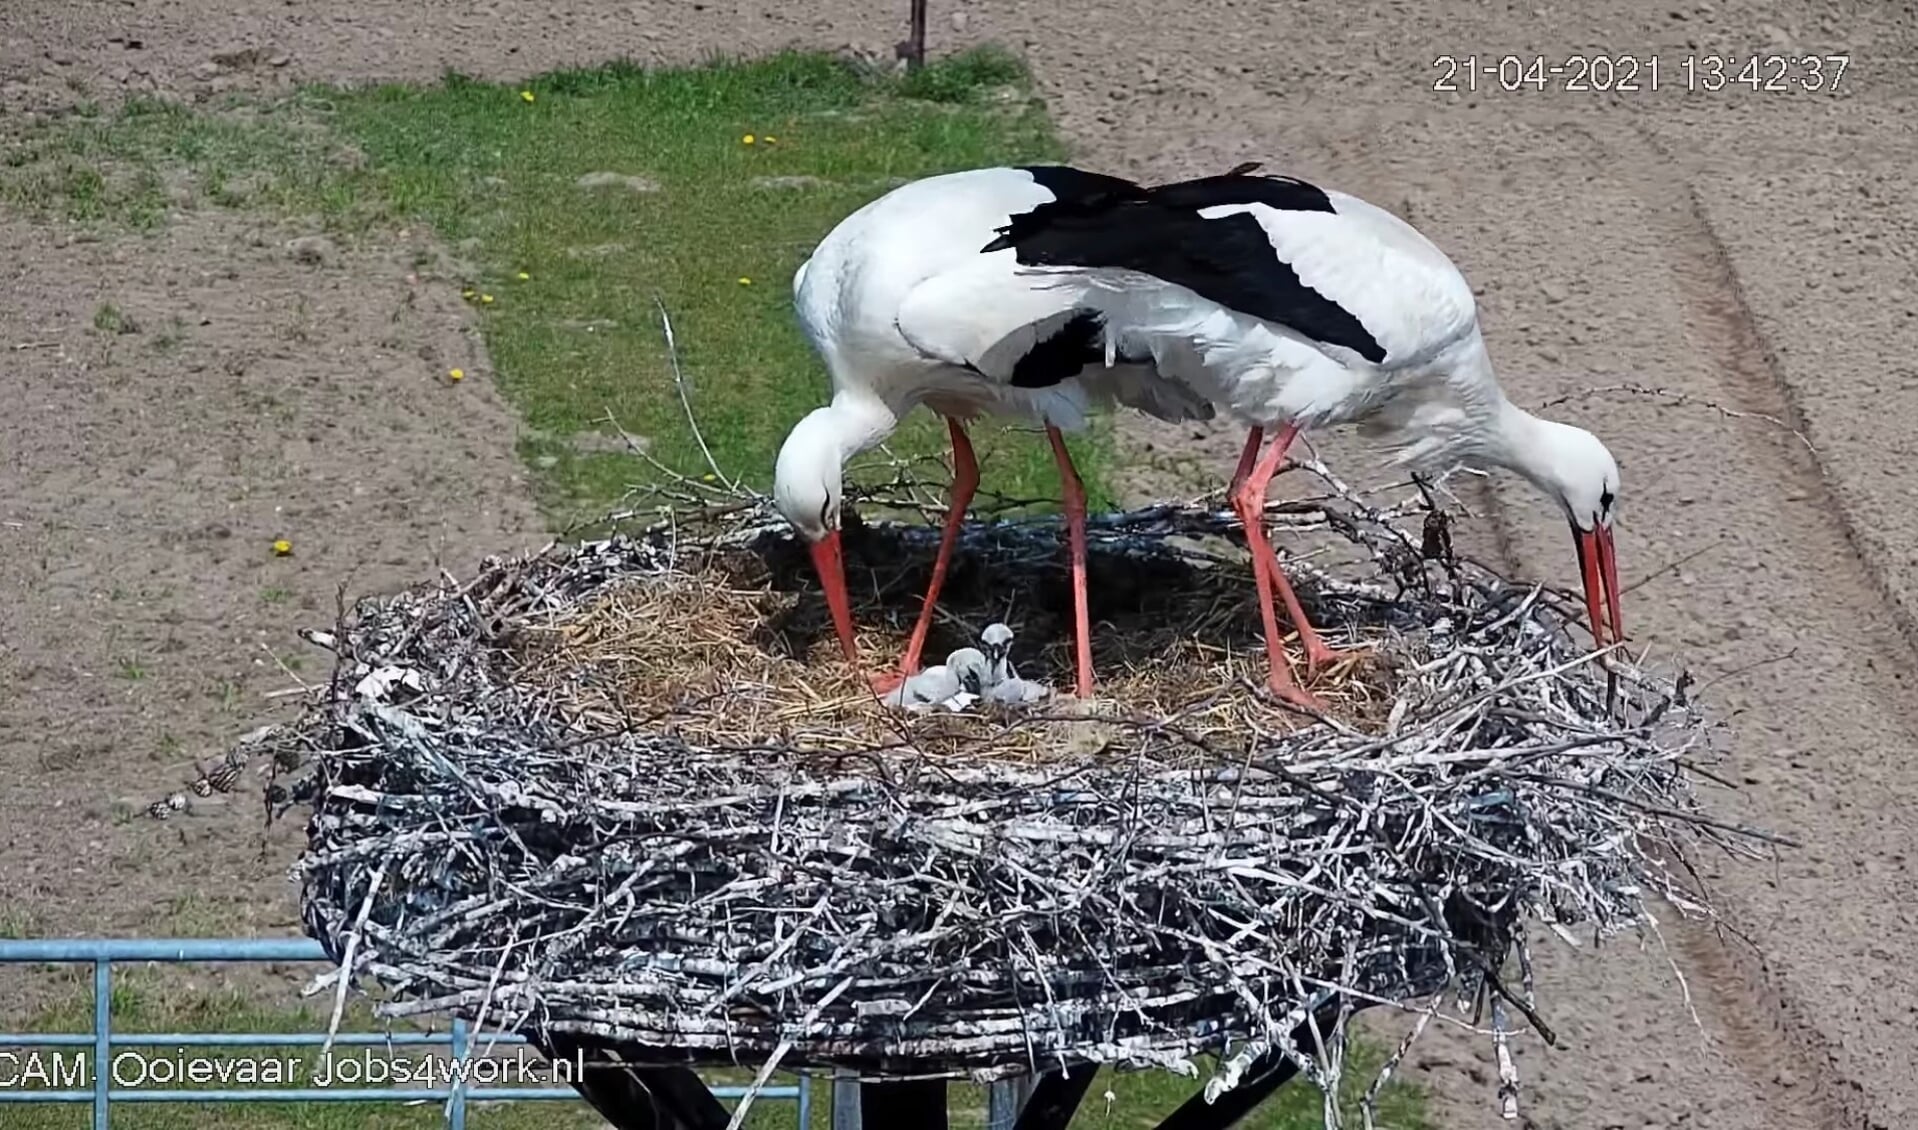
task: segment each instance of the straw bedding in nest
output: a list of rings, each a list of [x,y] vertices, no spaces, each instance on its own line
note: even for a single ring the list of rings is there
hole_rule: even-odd
[[[307,927],[346,968],[388,990],[387,1014],[458,1013],[485,1023],[589,1032],[662,1050],[662,1058],[846,1066],[895,1074],[997,1074],[1085,1061],[1195,1071],[1194,1056],[1219,1052],[1222,1086],[1326,999],[1413,1005],[1445,990],[1541,1021],[1524,970],[1525,919],[1602,936],[1647,924],[1652,896],[1704,909],[1682,860],[1701,840],[1740,850],[1747,839],[1702,815],[1692,784],[1712,728],[1675,681],[1611,654],[1609,677],[1570,626],[1568,599],[1450,558],[1436,514],[1414,535],[1415,507],[1375,508],[1314,464],[1320,496],[1274,508],[1279,547],[1317,539],[1321,555],[1287,568],[1327,642],[1358,653],[1308,684],[1331,708],[1318,719],[1266,699],[1251,576],[1233,519],[1196,504],[1094,518],[1090,540],[1099,700],[913,716],[883,709],[840,660],[803,551],[756,499],[676,515],[644,532],[487,564],[479,576],[362,603],[327,641],[340,655],[334,682],[277,741],[302,748],[310,764],[289,795],[313,807],[302,877]],[[1069,686],[1069,614],[1059,526],[1036,518],[967,524],[929,663],[999,619],[1018,631],[1014,659],[1024,676]],[[873,665],[909,630],[939,531],[885,522],[847,531],[848,574]],[[1337,1040],[1291,1051],[1322,1085],[1337,1074]]]

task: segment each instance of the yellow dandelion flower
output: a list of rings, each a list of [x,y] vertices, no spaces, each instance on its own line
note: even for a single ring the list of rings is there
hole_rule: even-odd
[[[522,90],[519,95],[524,102],[531,103],[535,101],[535,94],[530,90]]]
[[[748,277],[741,277],[737,280],[739,285],[746,286],[751,285],[752,280]]]
[[[293,548],[291,542],[286,539],[278,539],[272,543],[272,549],[276,556],[287,556],[291,554]]]
[[[470,300],[476,296],[476,291],[471,288],[464,288],[461,292],[463,298]]]
[[[703,476],[703,481],[708,482],[716,482],[716,477],[714,474],[709,472]]]
[[[775,136],[767,135],[762,139],[768,144],[776,144],[778,139]]]
[[[492,304],[494,301],[494,297],[490,294],[482,293],[479,297],[482,304]]]
[[[749,145],[753,145],[756,140],[755,136],[749,133],[742,136],[741,140],[742,144]]]
[[[530,273],[525,271],[519,271],[516,277],[521,281],[528,281],[531,277]]]
[[[457,382],[463,380],[465,375],[463,369],[459,368],[453,368],[449,370],[448,376],[451,380]]]

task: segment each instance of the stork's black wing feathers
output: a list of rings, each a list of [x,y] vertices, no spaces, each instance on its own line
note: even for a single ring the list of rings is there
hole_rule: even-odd
[[[1012,218],[983,252],[1013,249],[1020,265],[1132,270],[1183,287],[1221,306],[1289,328],[1315,341],[1347,347],[1373,363],[1383,361],[1386,352],[1354,314],[1301,281],[1293,267],[1279,258],[1258,218],[1245,212],[1207,220],[1200,210],[1225,205],[1259,204],[1280,211],[1337,213],[1328,195],[1318,187],[1290,177],[1242,175],[1236,168],[1230,173],[1152,187],[1110,188],[1047,203]]]
[[[1103,361],[1103,319],[1095,310],[1080,310],[1073,313],[1063,326],[1028,350],[1013,366],[1009,383],[1020,388],[1046,388],[1075,377],[1087,366]]]
[[[1052,193],[1056,201],[1082,200],[1108,194],[1122,194],[1141,191],[1141,186],[1126,179],[1061,165],[1021,166],[1042,188]]]

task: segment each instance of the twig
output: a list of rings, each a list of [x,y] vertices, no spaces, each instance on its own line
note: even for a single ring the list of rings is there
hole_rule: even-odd
[[[680,362],[670,316],[661,296],[655,295],[655,303],[660,315],[670,365],[677,394],[690,429],[712,474],[736,494],[740,490],[737,482],[726,475],[717,463],[706,442],[691,406],[687,385]]]
[[[1728,418],[1757,420],[1774,426],[1787,432],[1803,444],[1807,451],[1816,454],[1818,450],[1803,433],[1777,417],[1765,414],[1731,409],[1711,401],[1695,397],[1683,392],[1633,383],[1621,383],[1581,390],[1549,399],[1537,406],[1540,411],[1568,403],[1608,394],[1624,393],[1645,397],[1667,399],[1676,405],[1702,407]]]
[[[1687,564],[1721,547],[1723,543],[1722,539],[1705,545],[1653,570],[1637,580],[1623,586],[1620,590],[1620,595],[1632,592],[1641,587],[1662,576],[1676,572]]]
[[[334,998],[326,1035],[320,1053],[322,1059],[329,1054],[344,1013],[346,996],[351,982],[357,952],[377,894],[385,877],[389,860],[382,859],[373,872],[351,929],[347,934],[335,986]]]

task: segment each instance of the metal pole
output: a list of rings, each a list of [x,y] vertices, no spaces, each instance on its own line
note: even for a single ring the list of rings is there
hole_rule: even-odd
[[[987,1130],[1013,1130],[1019,1114],[1030,1092],[1030,1076],[1023,1075],[996,1080],[989,1086]]]
[[[451,1094],[447,1106],[447,1119],[449,1130],[466,1130],[466,1098],[464,1084],[464,1073],[461,1069],[469,1044],[467,1024],[463,1017],[455,1017],[452,1022],[451,1043],[451,1052],[454,1063]]]
[[[831,1130],[863,1130],[861,1114],[861,1092],[856,1076],[844,1071],[835,1073],[832,1086]]]
[[[910,0],[910,25],[909,29],[907,63],[909,70],[916,70],[924,66],[926,53],[927,19],[927,0]]]
[[[102,955],[94,960],[94,1053],[93,1076],[93,1130],[110,1130],[109,1093],[111,1081],[111,962]]]

